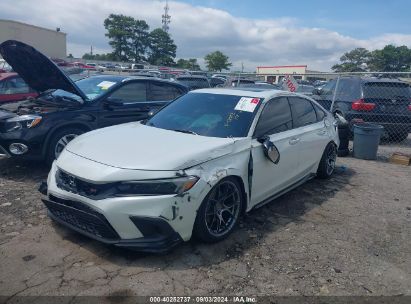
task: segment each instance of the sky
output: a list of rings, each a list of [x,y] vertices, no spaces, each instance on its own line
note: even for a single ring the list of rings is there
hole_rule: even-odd
[[[197,58],[204,67],[204,57],[207,53],[217,50],[224,52],[233,64],[232,69],[240,69],[243,63],[246,70],[253,71],[258,66],[283,65],[307,65],[310,70],[329,71],[332,65],[337,63],[342,54],[357,47],[364,47],[370,50],[381,48],[388,44],[411,46],[411,0],[345,0],[341,1],[323,0],[296,0],[292,1],[262,0],[181,0],[169,2],[171,19],[170,33],[177,46],[177,58]],[[0,0],[0,19],[9,19],[51,28],[60,27],[62,31],[67,33],[68,52],[78,57],[89,51],[91,44],[95,53],[105,53],[111,51],[102,21],[111,13],[123,14],[147,21],[151,29],[161,26],[161,18],[165,0],[74,0],[66,1],[44,0],[18,0],[10,1]]]

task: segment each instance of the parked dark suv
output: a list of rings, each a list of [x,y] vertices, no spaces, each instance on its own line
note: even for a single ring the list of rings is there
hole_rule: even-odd
[[[141,120],[147,118],[149,112],[164,106],[168,102],[186,93],[188,89],[183,85],[173,82],[152,78],[105,75],[94,76],[74,82],[68,77],[51,61],[32,47],[17,41],[6,41],[0,45],[0,54],[27,83],[40,94],[38,97],[0,107],[0,158],[7,157],[20,157],[45,160],[50,163],[58,156],[70,140],[83,133],[95,129],[123,123]]]
[[[341,114],[351,123],[371,122],[384,126],[385,134],[390,139],[396,141],[402,141],[406,139],[411,131],[411,102],[410,85],[397,79],[370,77],[341,77],[339,83],[336,94],[336,100],[333,111]],[[312,97],[318,101],[326,110],[330,108],[337,80],[331,80],[321,89],[316,89]]]
[[[206,77],[202,76],[177,76],[176,81],[186,86],[191,90],[206,88],[209,88],[210,86],[209,80]]]

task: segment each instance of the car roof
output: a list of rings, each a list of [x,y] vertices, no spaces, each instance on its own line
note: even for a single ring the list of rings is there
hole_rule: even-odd
[[[266,90],[268,89],[249,88],[240,87],[236,88],[212,88],[200,89],[190,92],[193,93],[206,93],[211,94],[232,95],[236,96],[255,97],[267,99],[281,95],[296,95],[298,94],[293,94],[286,91],[278,90],[274,89]]]
[[[340,78],[343,79],[356,79],[362,82],[362,83],[373,82],[388,82],[403,83],[405,82],[395,78],[384,77],[366,76],[367,77],[361,76],[344,76]]]
[[[198,75],[191,75],[183,76],[184,75],[176,77],[177,80],[182,79],[196,79],[207,80],[207,77]]]

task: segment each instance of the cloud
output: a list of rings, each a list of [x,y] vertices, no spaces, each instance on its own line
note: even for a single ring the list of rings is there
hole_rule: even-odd
[[[170,32],[178,47],[177,56],[183,58],[202,58],[211,51],[220,50],[228,55],[233,63],[233,68],[240,68],[242,61],[248,70],[254,70],[258,65],[308,64],[309,68],[326,71],[335,63],[343,53],[356,47],[365,47],[372,50],[390,43],[411,46],[411,35],[388,33],[366,39],[357,39],[323,28],[310,28],[300,26],[298,20],[291,18],[265,19],[238,18],[225,11],[207,7],[195,6],[173,0],[170,4],[171,23]],[[111,13],[119,13],[146,20],[152,29],[161,26],[161,16],[165,2],[157,0],[78,0],[64,1],[44,0],[38,1],[26,0],[0,1],[0,18],[16,20],[28,23],[52,28],[59,27],[68,34],[68,53],[80,56],[89,51],[92,44],[95,52],[106,52],[110,51],[103,24],[103,20]]]

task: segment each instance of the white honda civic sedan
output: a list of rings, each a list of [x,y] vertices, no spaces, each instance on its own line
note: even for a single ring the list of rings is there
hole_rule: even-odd
[[[276,90],[240,89],[203,89],[190,92],[167,105],[148,120],[119,125],[93,131],[80,136],[71,141],[52,166],[47,182],[41,185],[40,190],[44,195],[43,200],[52,219],[82,234],[105,243],[142,251],[160,252],[166,251],[182,241],[187,241],[193,236],[205,242],[217,242],[228,236],[235,228],[241,215],[268,202],[314,177],[327,178],[334,172],[336,153],[339,142],[336,123],[332,115],[307,96]]]

